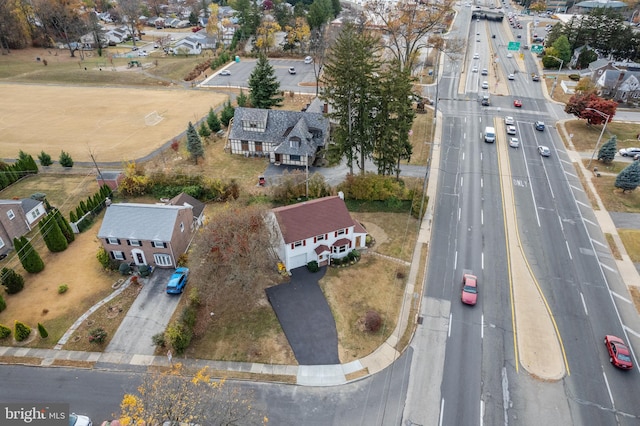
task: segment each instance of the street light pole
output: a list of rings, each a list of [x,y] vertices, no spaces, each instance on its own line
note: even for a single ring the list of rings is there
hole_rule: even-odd
[[[585,108],[585,110],[587,110],[595,112],[605,118],[605,122],[603,126],[602,130],[596,143],[594,150],[590,159],[587,165],[587,169],[589,169],[599,145],[606,128],[606,126],[611,116],[593,108]]]
[[[560,65],[558,69],[558,71],[556,77],[552,86],[550,96],[552,100],[553,98],[553,96],[556,85],[559,78],[560,71],[563,65],[564,61],[561,59],[551,55],[548,55],[548,56],[557,60],[560,61]]]

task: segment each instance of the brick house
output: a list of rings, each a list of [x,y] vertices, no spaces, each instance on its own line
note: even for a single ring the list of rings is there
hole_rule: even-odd
[[[5,254],[13,248],[13,239],[23,236],[33,229],[46,213],[46,208],[43,201],[29,198],[18,200],[0,200],[0,255]]]
[[[176,267],[179,256],[187,251],[198,225],[193,212],[194,208],[188,204],[176,205],[125,203],[116,203],[107,207],[106,212],[98,236],[104,248],[113,260],[157,267],[169,268]]]
[[[273,248],[288,271],[303,266],[312,261],[317,261],[319,266],[325,266],[329,264],[332,258],[341,258],[347,256],[351,250],[366,248],[366,237],[367,233],[363,226],[352,218],[343,199],[339,196],[331,196],[282,207],[276,208],[271,211],[266,220],[272,230],[272,244]]]

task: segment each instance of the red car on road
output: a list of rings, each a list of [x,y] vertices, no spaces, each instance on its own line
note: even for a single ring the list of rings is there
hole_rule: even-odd
[[[517,99],[515,100],[514,101],[514,107],[522,107],[522,103],[521,100]]]
[[[622,369],[632,369],[633,365],[629,349],[622,339],[612,335],[606,335],[604,339],[605,347],[606,345],[610,358],[610,362],[615,366]]]
[[[463,274],[462,286],[463,284],[461,299],[464,304],[473,305],[477,304],[477,277],[473,275],[469,274]]]

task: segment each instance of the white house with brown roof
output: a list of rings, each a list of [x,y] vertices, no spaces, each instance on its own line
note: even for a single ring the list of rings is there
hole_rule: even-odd
[[[347,256],[353,249],[363,249],[366,245],[366,237],[367,233],[363,226],[352,218],[343,199],[338,196],[331,196],[273,209],[267,217],[267,223],[271,223],[272,235],[272,245],[278,256],[288,271],[306,265],[312,261],[317,261],[319,266],[325,266],[330,264],[332,258],[341,258]]]

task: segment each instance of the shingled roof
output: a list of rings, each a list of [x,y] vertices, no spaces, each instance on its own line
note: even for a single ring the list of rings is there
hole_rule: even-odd
[[[319,235],[350,227],[356,225],[348,210],[344,201],[339,196],[331,196],[273,209],[273,212],[279,224],[285,243],[290,243],[313,237]]]

